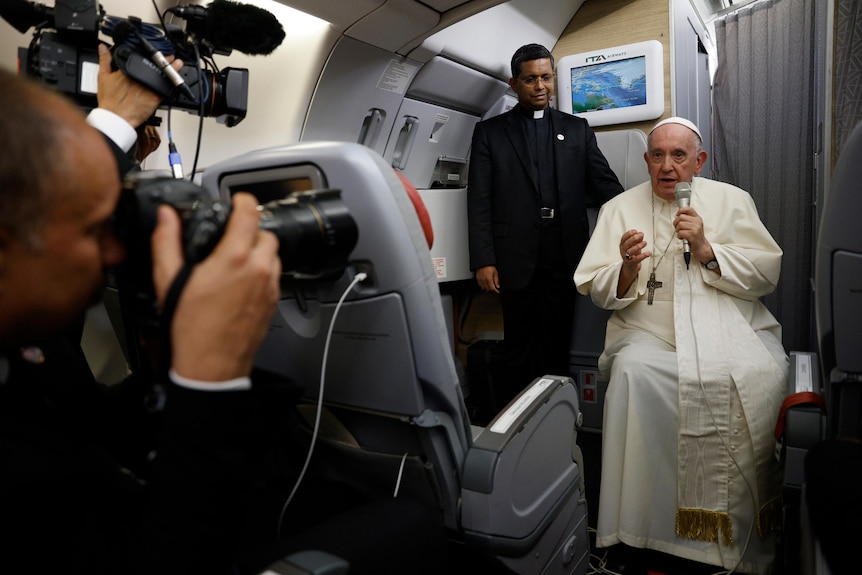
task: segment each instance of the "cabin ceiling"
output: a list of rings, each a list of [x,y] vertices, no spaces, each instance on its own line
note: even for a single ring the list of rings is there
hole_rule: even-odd
[[[541,43],[551,49],[585,0],[288,0],[274,0],[280,3],[325,20],[339,33],[374,46],[424,63],[439,54],[505,79],[509,78],[508,61],[518,46],[529,43]],[[470,24],[463,22],[470,17]]]
[[[286,0],[275,0],[280,3],[320,18],[330,23],[334,29],[347,36],[396,53],[403,53],[421,43],[424,38],[439,29],[495,5],[505,2],[504,0]]]

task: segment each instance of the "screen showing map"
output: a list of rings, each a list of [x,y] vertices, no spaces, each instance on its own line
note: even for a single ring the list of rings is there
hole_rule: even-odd
[[[571,88],[572,114],[643,105],[647,104],[646,61],[645,55],[631,58],[571,68]]]

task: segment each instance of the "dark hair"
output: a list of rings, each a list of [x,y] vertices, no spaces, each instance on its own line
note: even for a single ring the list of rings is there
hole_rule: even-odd
[[[513,78],[518,78],[521,71],[521,64],[526,61],[529,61],[548,58],[550,61],[552,69],[554,68],[554,57],[545,47],[539,44],[528,44],[519,48],[512,57],[511,62],[511,73]]]
[[[65,148],[69,143],[69,139],[60,137],[58,121],[52,113],[56,108],[46,106],[47,98],[61,98],[7,70],[0,69],[0,110],[4,110],[0,118],[0,141],[5,143],[0,159],[0,227],[25,242],[34,244],[49,202],[49,194],[56,175],[68,167]]]

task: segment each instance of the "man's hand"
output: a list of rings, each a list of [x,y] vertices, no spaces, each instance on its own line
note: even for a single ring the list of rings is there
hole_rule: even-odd
[[[691,253],[695,258],[702,262],[706,262],[715,257],[710,243],[706,238],[702,219],[693,207],[689,206],[684,208],[680,208],[673,223],[678,237],[689,242]]]
[[[499,293],[499,279],[497,270],[495,266],[483,266],[485,267],[478,268],[475,273],[477,282],[480,287],[483,291],[489,291]]]
[[[233,198],[233,208],[224,235],[211,255],[195,267],[180,297],[171,325],[172,353],[172,366],[179,375],[194,380],[216,382],[225,381],[249,375],[255,355],[266,334],[280,295],[281,262],[278,256],[278,240],[274,234],[259,229],[259,212],[257,199],[249,194],[236,194]],[[183,264],[181,224],[178,214],[169,206],[160,206],[158,214],[158,223],[152,237],[154,282],[159,302],[163,303],[171,283]]]
[[[636,278],[641,267],[641,262],[648,258],[652,255],[651,251],[645,250],[647,243],[643,232],[632,229],[626,231],[621,237],[619,247],[620,255],[622,262],[619,275],[617,291],[617,298],[623,298]]]
[[[143,124],[156,110],[162,101],[162,97],[118,70],[112,71],[111,65],[112,57],[110,51],[106,45],[100,44],[98,48],[99,52],[99,64],[97,98],[99,107],[111,111],[126,120],[132,127],[136,128]],[[171,64],[178,72],[182,67],[183,63],[181,59],[174,59]]]

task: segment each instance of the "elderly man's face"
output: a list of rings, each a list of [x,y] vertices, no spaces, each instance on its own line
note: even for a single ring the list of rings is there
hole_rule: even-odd
[[[698,151],[698,136],[690,129],[680,124],[668,123],[657,128],[650,134],[648,142],[648,150],[644,155],[651,179],[653,192],[660,197],[666,200],[674,200],[675,185],[680,182],[691,182],[693,177],[700,172],[708,155],[702,150]]]

